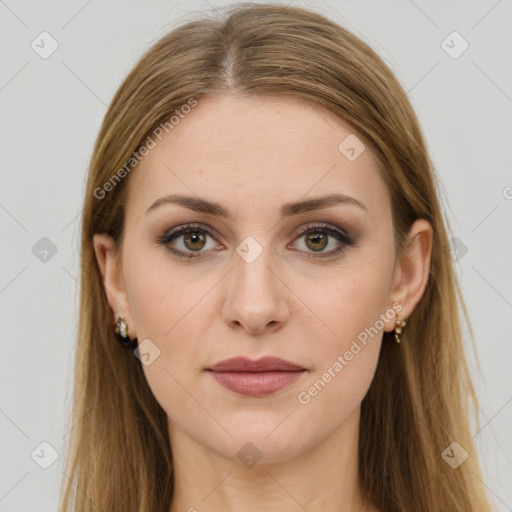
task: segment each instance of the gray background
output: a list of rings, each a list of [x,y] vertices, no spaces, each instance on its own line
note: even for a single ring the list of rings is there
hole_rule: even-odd
[[[71,1],[49,2],[0,0],[0,139],[2,143],[0,202],[0,219],[2,230],[2,263],[0,267],[1,354],[0,361],[0,511],[56,511],[63,458],[63,443],[67,438],[77,313],[78,239],[79,215],[85,176],[94,141],[107,106],[119,84],[144,50],[168,29],[189,18],[192,11],[204,11],[227,4],[219,1]],[[378,52],[398,76],[418,114],[439,175],[443,205],[456,238],[454,257],[474,327],[481,370],[477,367],[468,344],[470,364],[482,409],[480,431],[473,429],[484,468],[484,482],[499,511],[512,511],[512,332],[512,156],[512,4],[510,0],[429,2],[419,0],[312,2],[293,1],[294,5],[313,8],[358,34]],[[46,30],[60,45],[53,54],[44,60],[30,45]],[[441,43],[456,30],[470,46],[457,59],[447,53]],[[41,442],[48,442],[59,456],[47,470],[39,466],[51,458],[51,449]],[[461,39],[448,40],[452,54],[463,48]]]

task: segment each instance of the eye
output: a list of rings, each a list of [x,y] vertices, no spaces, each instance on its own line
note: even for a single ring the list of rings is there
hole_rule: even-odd
[[[195,253],[205,252],[203,249],[212,250],[218,246],[211,247],[207,247],[207,237],[214,239],[212,231],[205,226],[196,226],[188,224],[174,228],[162,236],[157,238],[156,242],[160,244],[165,245],[167,249],[177,256],[187,258],[195,258],[201,256]],[[182,238],[179,249],[171,247],[170,243]]]
[[[298,232],[296,240],[304,238],[303,247],[305,247],[306,257],[311,258],[321,258],[334,257],[344,251],[346,246],[354,246],[355,242],[350,236],[340,229],[333,226],[322,224],[308,224]],[[331,250],[324,250],[332,246]]]

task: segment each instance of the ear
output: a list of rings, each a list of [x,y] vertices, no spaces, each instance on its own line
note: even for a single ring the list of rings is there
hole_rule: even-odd
[[[430,223],[424,219],[418,219],[412,225],[409,232],[405,252],[396,266],[393,278],[393,282],[390,296],[392,300],[391,304],[396,303],[401,304],[402,308],[399,312],[398,315],[401,320],[406,320],[413,312],[422,297],[427,285],[430,273],[430,269],[431,255],[433,243],[433,229]],[[392,326],[387,326],[386,331],[392,331],[395,327],[395,318],[391,322]]]
[[[93,237],[93,244],[97,261],[99,266],[107,299],[115,318],[122,315],[128,325],[128,336],[133,339],[135,335],[133,331],[133,322],[130,307],[124,284],[120,254],[118,251],[113,238],[105,234],[95,234]]]

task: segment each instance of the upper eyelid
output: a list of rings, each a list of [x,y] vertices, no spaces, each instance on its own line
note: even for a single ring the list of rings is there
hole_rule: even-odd
[[[319,229],[330,229],[340,233],[340,235],[350,238],[349,234],[346,230],[335,225],[327,222],[316,221],[307,223],[298,229],[293,230],[293,234],[297,236],[301,236],[310,230]],[[205,231],[208,234],[214,238],[216,238],[217,231],[209,226],[201,223],[184,223],[166,231],[163,236],[170,236],[171,234],[177,236],[182,236],[184,231],[196,229]]]
[[[294,232],[298,236],[302,235],[306,232],[316,229],[322,229],[336,231],[341,235],[345,236],[349,238],[348,232],[344,229],[327,222],[310,222],[305,225]]]

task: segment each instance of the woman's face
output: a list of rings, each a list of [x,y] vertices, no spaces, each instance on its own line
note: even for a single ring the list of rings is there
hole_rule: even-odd
[[[131,337],[137,336],[146,377],[154,396],[168,415],[171,437],[179,434],[200,445],[233,459],[253,450],[266,461],[278,461],[297,456],[340,431],[358,417],[360,404],[370,385],[377,363],[383,330],[391,331],[401,307],[396,270],[390,198],[368,147],[364,147],[351,128],[327,112],[292,99],[223,99],[204,99],[149,152],[129,177],[120,285],[109,296],[115,312],[126,317]],[[265,357],[279,358],[295,365],[301,371],[283,371],[286,367],[260,368],[267,372],[232,372],[240,367],[227,366],[224,371],[210,371],[215,364],[238,356],[253,361]],[[172,235],[171,230],[189,225],[189,233]],[[335,194],[350,200],[323,200]],[[165,198],[188,197],[180,202]]]

